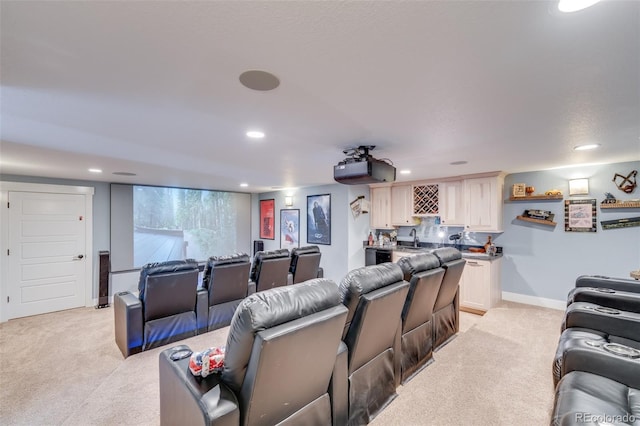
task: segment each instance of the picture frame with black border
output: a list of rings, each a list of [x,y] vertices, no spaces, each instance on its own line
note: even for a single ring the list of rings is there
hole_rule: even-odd
[[[266,199],[264,200],[260,200],[259,217],[260,222],[259,225],[259,235],[261,239],[266,239],[275,240],[275,220],[274,216],[275,206],[275,199]]]
[[[597,232],[597,203],[596,199],[577,199],[575,200],[565,200],[565,232]]]
[[[300,209],[280,209],[280,247],[281,249],[285,248],[291,250],[291,249],[300,247],[299,240],[300,234],[299,230],[300,218]]]
[[[307,196],[307,243],[316,244],[331,245],[331,194],[314,195]]]

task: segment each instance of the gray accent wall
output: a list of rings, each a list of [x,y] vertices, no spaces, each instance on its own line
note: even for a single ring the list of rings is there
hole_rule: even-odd
[[[264,239],[264,250],[274,250],[280,248],[280,209],[300,209],[300,246],[315,245],[307,242],[307,196],[325,194],[331,194],[331,245],[318,245],[322,254],[321,261],[321,266],[324,270],[324,276],[339,284],[349,270],[364,266],[364,253],[362,242],[366,239],[369,229],[369,214],[363,214],[355,220],[348,205],[358,196],[363,195],[369,199],[369,188],[365,185],[354,186],[337,184],[302,188],[291,191],[276,191],[252,196],[252,240],[259,240],[258,224],[259,220],[259,200],[275,199],[275,240]],[[293,206],[289,207],[285,206],[284,199],[290,192],[293,197]]]
[[[640,216],[640,209],[600,209],[600,203],[605,197],[605,192],[609,192],[619,199],[640,199],[640,187],[629,195],[618,189],[612,180],[615,173],[626,175],[633,170],[640,170],[640,161],[623,163],[576,167],[506,175],[505,179],[504,210],[504,233],[496,237],[496,244],[504,247],[502,278],[503,291],[534,297],[564,301],[579,275],[591,274],[630,278],[629,273],[640,268],[640,227],[603,230],[599,221]],[[547,190],[558,189],[563,192],[565,200],[584,198],[597,200],[597,232],[564,232],[564,201],[508,202],[513,183],[525,183],[536,188],[536,193],[543,193]],[[525,222],[515,219],[526,209],[549,210],[555,214],[556,227]],[[578,178],[589,178],[589,195],[570,197],[568,180]]]

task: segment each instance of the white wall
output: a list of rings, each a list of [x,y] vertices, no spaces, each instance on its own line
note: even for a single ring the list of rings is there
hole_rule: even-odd
[[[578,276],[584,274],[594,274],[630,278],[629,273],[640,268],[640,227],[603,230],[599,221],[640,216],[640,209],[600,209],[599,205],[605,196],[604,192],[609,192],[619,199],[640,199],[640,188],[636,188],[632,194],[627,194],[618,189],[612,181],[615,172],[626,175],[633,170],[640,170],[640,161],[633,162],[513,174],[506,176],[504,200],[508,199],[513,183],[525,183],[536,188],[536,194],[552,189],[561,189],[565,199],[589,198],[597,200],[597,232],[564,232],[564,201],[514,202],[504,201],[504,233],[496,238],[496,244],[504,247],[504,257],[502,275],[502,291],[541,298],[564,301]],[[525,209],[551,210],[555,215],[555,227],[524,222],[515,219],[516,215],[521,215]],[[568,179],[589,178],[590,193],[586,196],[569,197]]]

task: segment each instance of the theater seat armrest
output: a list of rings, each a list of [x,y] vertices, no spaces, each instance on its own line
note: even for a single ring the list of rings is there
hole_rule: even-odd
[[[619,291],[623,291],[636,293],[640,293],[640,281],[622,278],[614,278],[602,276],[581,276],[576,279],[575,288],[582,287],[607,288]]]
[[[319,267],[318,269],[317,278],[323,278],[324,276],[324,272],[322,267]]]
[[[574,346],[568,348],[563,352],[562,359],[562,372],[563,376],[572,371],[581,371],[591,373],[608,378],[636,389],[640,389],[640,362],[636,359],[626,357],[615,354],[605,350],[599,342],[597,347],[591,347],[584,342],[580,342]]]
[[[130,292],[119,292],[114,297],[115,340],[118,347],[125,358],[131,355],[141,352],[143,341],[143,321],[142,304],[140,300]]]
[[[248,285],[248,292],[247,296],[255,293],[256,291],[256,282],[252,280],[249,280]]]
[[[344,342],[340,342],[332,376],[330,383],[329,394],[331,398],[333,425],[346,425],[348,422],[348,348]]]
[[[196,313],[197,331],[199,335],[208,331],[208,327],[209,297],[208,290],[204,288],[199,288],[197,292],[196,307]]]
[[[189,350],[189,346],[181,345],[165,350],[160,354],[159,367],[160,407],[160,425],[195,425],[199,424],[208,425],[236,426],[240,424],[240,414],[237,398],[229,388],[221,382],[218,375],[211,375],[204,379],[194,377],[189,370],[189,357],[175,361],[170,359],[173,353],[184,350]]]
[[[596,309],[611,309],[606,307],[584,302],[575,302],[566,309],[563,329],[570,328],[585,328],[599,331],[622,338],[640,342],[640,313],[621,311],[617,314],[612,314],[604,312],[600,312]]]

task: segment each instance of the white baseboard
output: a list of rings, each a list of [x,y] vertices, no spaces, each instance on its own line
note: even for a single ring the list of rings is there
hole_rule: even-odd
[[[508,292],[502,291],[502,299],[508,301],[526,304],[548,308],[560,310],[565,311],[567,306],[565,300],[558,300],[526,295],[515,293]]]

